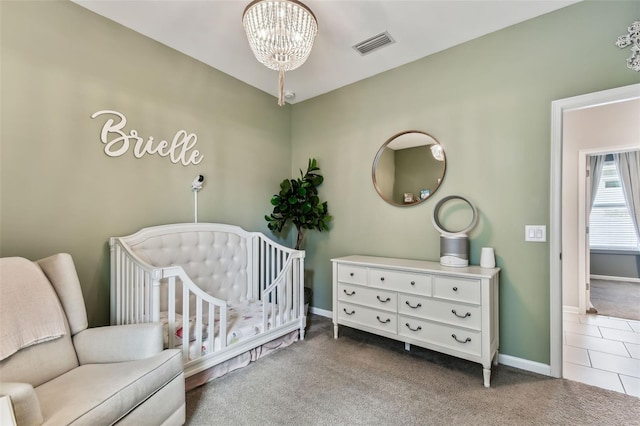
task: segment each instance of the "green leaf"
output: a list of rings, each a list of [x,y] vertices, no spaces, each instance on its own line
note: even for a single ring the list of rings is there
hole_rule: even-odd
[[[293,205],[297,203],[297,198],[295,196],[291,196],[288,201],[289,201],[289,204]]]
[[[322,176],[318,175],[314,175],[311,180],[311,182],[314,186],[318,186],[322,184],[324,180],[324,179]]]
[[[289,190],[291,185],[290,184],[290,180],[286,179],[281,182],[280,187],[283,190]]]

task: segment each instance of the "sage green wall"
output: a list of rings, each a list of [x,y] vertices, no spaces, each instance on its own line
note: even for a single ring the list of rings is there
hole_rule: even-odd
[[[94,325],[109,323],[108,237],[126,235],[146,226],[193,221],[192,179],[199,173],[206,176],[205,186],[199,194],[199,220],[237,224],[247,229],[267,231],[263,215],[270,212],[269,200],[283,178],[290,176],[291,160],[290,107],[278,108],[276,99],[231,77],[67,1],[25,2],[0,2],[1,24],[1,171],[0,244],[2,256],[20,256],[36,259],[59,252],[71,252],[79,272],[90,321]],[[128,118],[127,132],[135,128],[141,136],[171,140],[180,128],[198,135],[197,147],[205,157],[199,165],[181,166],[156,155],[135,159],[131,151],[115,159],[105,155],[99,133],[107,117],[91,120],[91,113],[110,108],[122,112]]]
[[[478,264],[482,246],[494,247],[501,272],[500,299],[500,353],[549,364],[549,243],[524,243],[524,224],[543,224],[549,229],[550,141],[551,101],[640,82],[640,74],[625,68],[630,49],[618,49],[613,43],[640,14],[640,2],[582,2],[580,3],[500,31],[299,104],[293,107],[293,170],[315,156],[325,177],[319,196],[327,200],[334,220],[329,233],[309,232],[306,243],[306,268],[313,270],[314,307],[331,310],[331,257],[358,254],[437,260],[439,256],[438,235],[430,222],[434,204],[444,196],[455,194],[470,198],[479,209],[479,223],[470,235],[472,264]],[[394,207],[381,200],[371,184],[371,166],[377,150],[390,136],[407,129],[423,130],[437,137],[447,154],[447,174],[434,199],[414,207]]]

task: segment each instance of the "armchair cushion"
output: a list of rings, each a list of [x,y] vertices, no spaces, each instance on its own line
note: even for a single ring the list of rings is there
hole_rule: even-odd
[[[72,336],[88,327],[88,323],[85,305],[79,280],[72,257],[67,253],[59,253],[40,260],[36,262],[40,267],[49,280],[57,295],[67,318]]]
[[[0,395],[5,396],[9,396],[12,404],[16,421],[19,425],[23,426],[39,425],[43,423],[43,417],[40,405],[35,390],[30,384],[24,383],[5,382],[0,384]]]
[[[97,363],[109,363],[136,360],[154,356],[163,350],[162,324],[158,323],[137,324],[91,328],[84,330],[73,337],[73,341],[80,364]]]
[[[164,350],[153,357],[134,361],[105,364],[89,364],[83,365],[38,387],[36,391],[47,424],[62,425],[73,423],[83,425],[113,424],[133,410],[169,383],[182,374],[182,353],[178,350]],[[179,400],[167,401],[167,405],[179,405]]]

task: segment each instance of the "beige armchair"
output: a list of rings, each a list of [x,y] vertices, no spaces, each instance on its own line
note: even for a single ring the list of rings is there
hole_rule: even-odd
[[[71,256],[67,254],[59,254],[34,262],[16,257],[0,259],[0,395],[10,397],[18,425],[100,425],[123,424],[146,425],[179,425],[185,423],[185,400],[183,363],[180,350],[163,350],[162,328],[160,324],[143,324],[89,328],[81,288]]]

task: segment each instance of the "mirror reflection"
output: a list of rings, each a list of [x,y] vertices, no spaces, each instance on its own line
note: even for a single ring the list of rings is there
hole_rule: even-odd
[[[375,158],[372,171],[374,187],[383,199],[393,205],[402,206],[416,205],[430,198],[440,185],[445,174],[446,164],[444,149],[434,137],[424,132],[412,130],[399,133],[390,138],[382,145]]]

